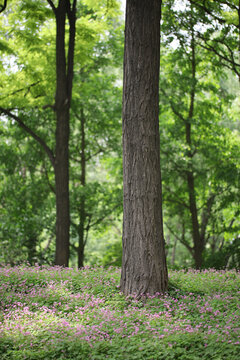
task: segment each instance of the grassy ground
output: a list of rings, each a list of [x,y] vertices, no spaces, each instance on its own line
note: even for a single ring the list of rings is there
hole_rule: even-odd
[[[20,266],[12,268],[8,267],[0,268],[0,359],[40,359],[49,360],[54,359],[93,360],[102,359],[123,360],[144,359],[161,360],[180,359],[184,360],[211,359],[238,360],[240,352],[240,273],[233,271],[218,271],[213,270],[198,272],[193,270],[170,272],[170,285],[169,294],[162,297],[157,294],[138,301],[132,297],[125,299],[118,288],[120,273],[119,268],[86,268],[79,271],[71,269]]]

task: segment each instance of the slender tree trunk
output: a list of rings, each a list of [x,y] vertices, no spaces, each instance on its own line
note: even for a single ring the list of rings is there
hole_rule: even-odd
[[[123,249],[121,283],[121,289],[126,295],[135,293],[138,297],[145,293],[165,292],[168,280],[164,244],[162,217],[162,205],[160,159],[159,128],[159,75],[160,53],[160,33],[161,1],[157,0],[146,1],[142,0],[127,0],[126,15],[124,70],[123,109],[123,187],[124,191],[123,220]]]
[[[75,37],[76,5],[76,1],[74,1],[72,7],[69,0],[60,0],[57,8],[55,8],[56,23],[57,27],[56,34],[56,76],[57,80],[55,101],[56,121],[56,144],[55,171],[56,203],[56,245],[55,264],[64,266],[68,266],[69,258],[69,237],[70,219],[69,196],[69,134],[70,108],[72,92],[73,68],[74,49]],[[66,60],[65,47],[65,28],[67,15],[69,22],[69,34],[68,57]]]
[[[78,258],[78,266],[79,268],[83,267],[84,258],[85,236],[85,230],[84,232],[85,226],[86,217],[85,204],[85,196],[83,191],[81,195],[80,209],[79,213],[80,217],[79,231],[78,236],[79,234]],[[81,108],[81,115],[80,113],[81,119],[81,180],[80,178],[82,189],[85,187],[86,183],[86,167],[85,146],[85,118],[83,108]]]
[[[68,151],[69,129],[69,124],[67,123],[68,117],[66,116],[68,112],[62,112],[59,108],[59,113],[57,110],[57,121],[56,144],[56,153],[55,176],[56,200],[56,251],[55,264],[64,266],[68,266],[69,256],[69,229],[70,225],[69,202],[69,164]]]
[[[192,82],[192,86],[190,98],[190,102],[189,113],[188,118],[185,125],[186,143],[188,146],[188,150],[187,155],[189,159],[189,168],[187,172],[187,180],[189,200],[189,206],[191,215],[192,231],[194,246],[194,251],[193,253],[194,257],[195,265],[197,269],[201,268],[202,264],[202,255],[204,248],[203,240],[201,241],[199,225],[198,216],[197,204],[196,200],[195,187],[195,182],[192,164],[192,160],[193,156],[191,146],[192,148],[192,142],[191,138],[192,134],[191,127],[194,114],[195,93],[196,89],[196,68],[195,49],[195,45],[194,28],[192,23],[191,38],[191,52]]]
[[[174,243],[172,251],[171,261],[171,265],[174,266],[175,264],[176,251],[177,243],[177,238],[175,238],[174,241]]]

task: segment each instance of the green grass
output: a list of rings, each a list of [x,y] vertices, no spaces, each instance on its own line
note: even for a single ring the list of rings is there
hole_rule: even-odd
[[[240,273],[233,271],[220,271],[210,270],[202,272],[192,270],[170,272],[170,280],[169,293],[164,296],[147,296],[139,301],[132,297],[125,298],[119,291],[120,268],[85,268],[81,270],[65,269],[58,267],[37,267],[20,266],[15,268],[5,267],[0,269],[0,359],[32,359],[95,360],[99,359],[128,360],[150,360],[171,359],[192,360],[196,359],[209,360],[238,360],[240,351],[240,304],[239,300],[240,290]]]

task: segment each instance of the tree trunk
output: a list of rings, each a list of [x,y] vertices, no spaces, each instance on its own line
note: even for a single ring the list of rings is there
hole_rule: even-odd
[[[83,267],[84,258],[85,236],[84,237],[85,231],[84,232],[85,226],[86,215],[85,206],[85,197],[84,190],[81,195],[80,209],[79,213],[80,217],[79,231],[78,236],[79,236],[78,257],[78,266],[79,268]],[[82,190],[83,190],[86,184],[86,168],[85,147],[85,120],[83,108],[81,108],[81,140],[81,182]]]
[[[57,8],[54,8],[55,12],[57,29],[56,36],[56,95],[55,100],[56,122],[56,144],[55,171],[56,201],[56,245],[55,264],[64,266],[68,266],[69,258],[69,236],[70,220],[69,197],[69,134],[70,108],[72,92],[73,68],[74,49],[75,37],[76,5],[76,1],[74,1],[72,7],[69,0],[60,0]],[[65,46],[65,36],[66,16],[68,16],[69,22],[69,33],[68,58],[66,61]]]
[[[191,215],[192,231],[193,240],[194,246],[194,251],[193,253],[194,257],[195,265],[197,269],[201,268],[202,264],[202,254],[204,249],[204,245],[200,237],[200,231],[199,226],[197,205],[195,191],[195,182],[193,169],[192,162],[193,156],[191,147],[192,145],[192,139],[191,141],[192,133],[191,127],[192,125],[192,121],[194,114],[195,93],[196,89],[196,66],[195,51],[195,47],[194,26],[190,18],[191,28],[191,59],[192,81],[192,87],[190,97],[190,102],[189,113],[188,118],[185,124],[186,143],[188,146],[188,150],[187,155],[189,159],[189,168],[186,174],[187,176],[187,181],[189,200],[189,207]]]
[[[68,151],[69,129],[68,119],[67,115],[67,111],[61,112],[60,108],[57,112],[57,121],[56,144],[56,152],[55,175],[56,199],[56,251],[55,264],[57,265],[68,266],[69,256],[69,232],[70,222],[69,199],[69,164]]]
[[[204,243],[201,241],[199,228],[198,215],[196,200],[195,191],[194,179],[193,172],[189,171],[187,174],[188,187],[189,199],[189,204],[191,216],[192,228],[192,232],[194,245],[194,249],[193,256],[194,254],[195,267],[199,270],[202,266],[202,255],[204,248]]]
[[[171,262],[171,266],[174,267],[175,265],[176,250],[177,246],[177,238],[175,238],[174,241],[174,243],[172,251]]]
[[[123,247],[121,289],[125,294],[135,294],[140,295],[146,293],[166,292],[168,280],[164,244],[162,217],[162,205],[160,159],[159,122],[159,75],[160,53],[160,33],[161,1],[157,0],[146,1],[142,0],[127,0],[126,13],[123,103],[123,189],[124,193],[123,216]]]

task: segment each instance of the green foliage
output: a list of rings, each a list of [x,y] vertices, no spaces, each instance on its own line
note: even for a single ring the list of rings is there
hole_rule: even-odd
[[[204,266],[205,268],[226,269],[224,268],[233,269],[239,269],[240,267],[240,239],[239,237],[235,239],[234,239],[230,242],[229,242],[224,246],[222,247],[217,251],[213,253],[210,251],[206,251],[206,253],[204,259]]]
[[[108,245],[106,249],[106,253],[103,257],[102,262],[104,266],[118,266],[120,267],[122,263],[122,244],[120,241],[112,244]]]
[[[17,264],[24,260],[33,264],[37,261],[48,261],[48,254],[41,247],[44,227],[45,229],[45,236],[51,236],[54,230],[54,214],[52,215],[54,204],[54,200],[51,195],[50,190],[46,181],[42,176],[43,168],[42,161],[44,161],[43,153],[34,147],[34,143],[28,140],[22,139],[19,145],[19,135],[13,128],[10,134],[5,131],[4,136],[0,141],[1,163],[0,167],[2,180],[0,187],[1,206],[0,213],[0,235],[1,241],[0,246],[1,250],[0,263],[4,263]],[[11,137],[14,133],[15,139]]]

